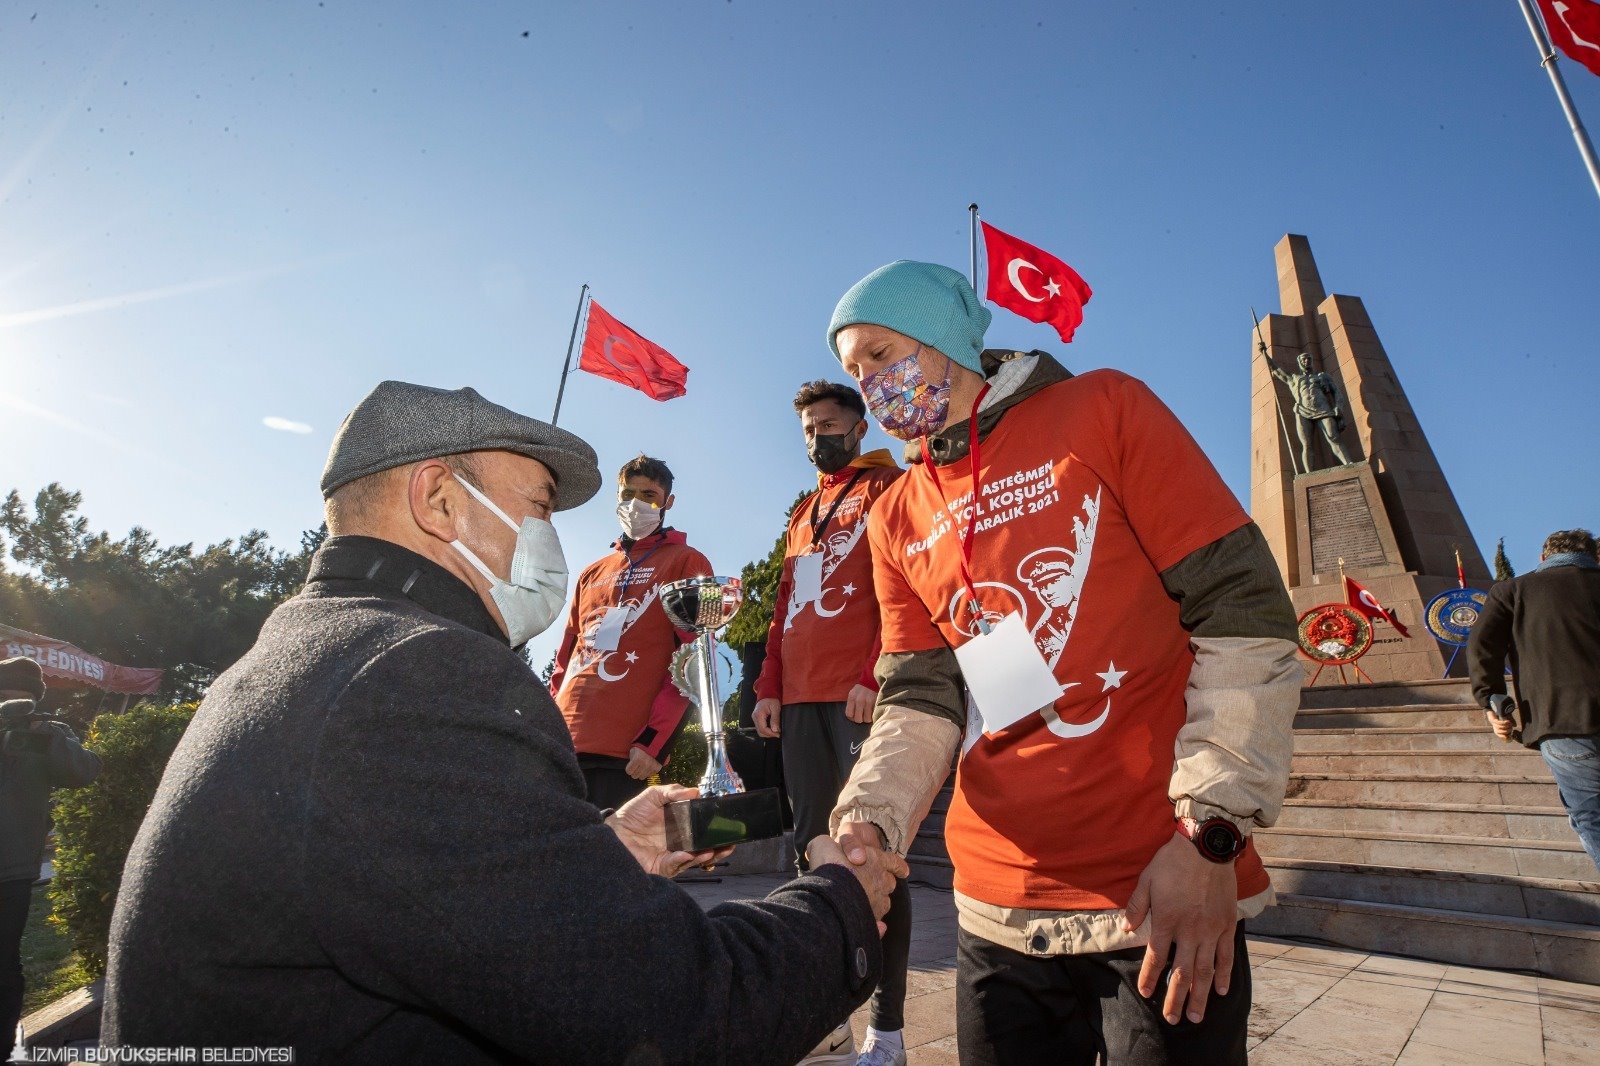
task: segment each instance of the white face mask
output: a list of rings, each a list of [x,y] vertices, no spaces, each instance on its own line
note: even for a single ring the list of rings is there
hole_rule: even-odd
[[[616,513],[622,530],[625,536],[632,540],[638,540],[654,532],[661,524],[663,511],[652,504],[636,498],[619,503]]]
[[[564,555],[555,529],[550,523],[530,515],[519,525],[475,486],[457,476],[458,482],[481,503],[515,531],[517,538],[508,578],[503,579],[494,574],[473,551],[458,540],[450,542],[491,584],[491,597],[503,618],[511,647],[518,647],[548,628],[560,614],[566,599],[568,576]]]

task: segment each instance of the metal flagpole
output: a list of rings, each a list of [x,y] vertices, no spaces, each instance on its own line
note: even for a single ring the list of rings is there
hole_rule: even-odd
[[[976,277],[977,273],[978,251],[977,253],[979,231],[978,218],[978,207],[977,203],[970,203],[969,207],[970,225],[970,281],[975,293],[977,289]]]
[[[1278,418],[1286,449],[1290,458],[1291,467],[1297,475],[1301,473],[1297,459],[1294,444],[1289,436],[1280,398],[1270,371],[1272,366],[1264,340],[1261,334],[1259,320],[1252,306],[1251,311],[1260,352],[1263,358],[1267,360],[1269,368],[1269,386],[1272,390]]]
[[[574,322],[558,390],[558,394],[551,422],[552,426],[557,425],[566,382],[570,371],[572,356],[579,334],[579,327],[586,305],[589,293],[589,287],[585,282],[580,293],[580,299]]]
[[[1546,69],[1597,194],[1600,195],[1600,161],[1597,161],[1594,148],[1570,97],[1558,68],[1556,54],[1531,0],[1519,0],[1520,5],[1541,56],[1541,65]]]

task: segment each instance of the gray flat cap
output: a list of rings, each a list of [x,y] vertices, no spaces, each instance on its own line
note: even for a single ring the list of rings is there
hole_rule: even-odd
[[[470,387],[451,391],[391,380],[382,382],[347,415],[334,438],[320,483],[324,499],[349,482],[381,471],[440,456],[483,450],[503,450],[533,458],[549,468],[556,481],[556,511],[578,507],[597,494],[601,484],[596,453],[588,443],[571,433],[490,402]]]

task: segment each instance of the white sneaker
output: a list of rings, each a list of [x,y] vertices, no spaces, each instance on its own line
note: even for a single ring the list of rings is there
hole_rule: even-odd
[[[902,1049],[895,1049],[884,1044],[868,1041],[856,1058],[857,1066],[906,1066],[907,1060],[906,1052]]]
[[[804,1058],[796,1066],[856,1066],[858,1061],[854,1046],[853,1036],[848,1020],[838,1027]]]

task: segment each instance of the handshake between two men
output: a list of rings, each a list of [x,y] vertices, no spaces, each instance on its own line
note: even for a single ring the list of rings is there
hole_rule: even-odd
[[[672,851],[667,845],[665,809],[668,804],[695,799],[700,793],[695,789],[679,785],[652,786],[611,814],[605,821],[646,873],[670,878],[695,867],[707,867],[731,855],[733,847],[698,852]],[[904,878],[910,873],[904,858],[881,848],[867,849],[851,838],[848,855],[842,844],[822,834],[807,843],[805,851],[811,870],[831,864],[847,868],[865,892],[881,936],[884,931],[883,918],[889,908],[889,898],[895,888],[896,878]]]

